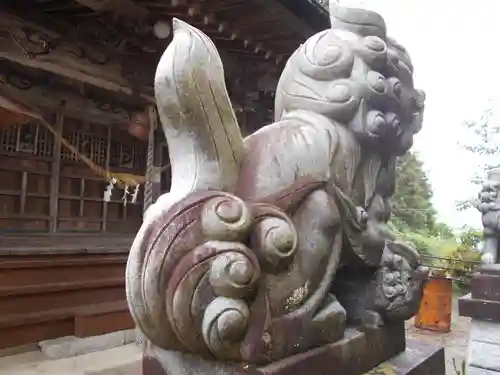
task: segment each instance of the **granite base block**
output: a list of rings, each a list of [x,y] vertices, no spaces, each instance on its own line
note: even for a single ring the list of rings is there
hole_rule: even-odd
[[[479,271],[473,275],[471,282],[471,293],[459,299],[459,315],[482,320],[493,321],[500,323],[500,264],[493,265],[482,265]]]
[[[471,296],[473,299],[495,301],[500,301],[500,275],[482,274],[475,274],[471,281]]]
[[[487,369],[495,371],[500,372],[500,343],[489,343],[469,340],[469,365],[473,366]]]
[[[390,359],[364,374],[365,375],[445,375],[445,353],[443,347],[435,346],[420,342],[416,340],[409,340],[405,351]]]
[[[409,341],[405,348],[404,326],[399,324],[394,326],[360,331],[356,329],[348,329],[343,339],[337,342],[280,360],[261,367],[239,363],[231,363],[219,361],[211,361],[197,356],[171,351],[166,351],[153,346],[149,342],[146,346],[143,361],[143,374],[152,375],[290,375],[302,375],[308,373],[312,373],[316,375],[343,375],[380,374],[401,375],[405,374],[418,375],[445,375],[444,349],[413,341]]]
[[[469,365],[467,368],[467,370],[466,375],[500,375],[500,372],[495,371],[478,367]]]
[[[469,317],[487,321],[492,321],[500,323],[500,301],[496,301],[484,300],[473,298],[471,294],[459,298],[459,315],[461,316]]]
[[[469,336],[468,359],[469,371],[466,375],[473,374],[493,374],[500,375],[500,323],[484,321],[472,318]]]
[[[125,345],[134,342],[135,338],[135,330],[124,330],[122,331],[112,332],[97,336],[83,337],[68,336],[51,339],[39,342],[38,346],[43,354],[52,359],[58,359],[71,357],[99,351],[106,350]]]

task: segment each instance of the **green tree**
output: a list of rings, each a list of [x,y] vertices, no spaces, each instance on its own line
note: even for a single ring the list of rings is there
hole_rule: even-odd
[[[409,153],[397,160],[396,190],[392,200],[393,204],[393,214],[390,225],[400,239],[412,243],[421,254],[448,258],[439,260],[429,257],[424,259],[425,265],[436,266],[435,270],[446,269],[449,276],[456,277],[459,288],[467,288],[479,255],[474,250],[478,245],[481,238],[481,233],[474,229],[464,228],[457,236],[448,225],[437,221],[436,212],[432,203],[432,188],[417,154]],[[469,151],[489,155],[493,154],[493,145],[471,145]]]
[[[396,190],[392,199],[393,213],[390,224],[392,229],[400,239],[412,243],[421,254],[439,255],[447,249],[455,249],[457,244],[454,234],[450,227],[443,223],[437,222],[435,210],[432,203],[432,189],[425,172],[422,163],[414,153],[409,153],[398,159],[397,163]]]
[[[480,255],[477,249],[482,238],[482,232],[474,228],[465,227],[457,237],[455,246],[447,249],[442,255],[445,259],[438,262],[437,265],[446,269],[447,271],[447,275],[456,278],[456,285],[462,290],[467,289],[470,285],[470,281],[475,270],[480,260]]]
[[[436,212],[431,201],[432,197],[432,190],[423,167],[422,163],[414,153],[408,153],[398,159],[396,170],[396,190],[392,199],[393,211],[393,216],[392,221],[396,227],[403,231],[407,231],[429,233],[433,233],[437,230],[436,221]],[[440,230],[444,229],[441,226]]]
[[[473,184],[478,186],[484,181],[487,170],[500,166],[500,123],[495,121],[499,116],[494,110],[493,103],[490,101],[478,120],[466,121],[463,124],[467,133],[466,142],[459,145],[470,154],[469,155],[477,160],[477,166],[469,181]],[[475,198],[472,197],[456,202],[456,208],[461,211],[471,208],[473,206]]]

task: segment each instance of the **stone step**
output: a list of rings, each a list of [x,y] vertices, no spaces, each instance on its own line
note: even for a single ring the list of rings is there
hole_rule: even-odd
[[[142,351],[140,347],[134,344],[130,344],[116,348],[80,355],[75,357],[53,360],[43,356],[40,352],[24,353],[25,354],[0,359],[0,375],[90,375],[140,375],[140,363],[142,356]]]
[[[67,358],[110,349],[136,342],[135,341],[135,330],[133,329],[112,332],[96,336],[86,337],[67,336],[49,340],[41,341],[39,344],[41,352],[49,358],[54,359]]]
[[[0,261],[0,285],[4,288],[16,288],[25,287],[31,285],[36,285],[41,289],[54,283],[74,282],[82,282],[100,279],[124,277],[124,270],[127,257],[126,255],[109,256],[105,258],[101,256],[86,255],[88,256],[71,258],[65,257],[52,257],[49,259],[18,259],[19,257],[10,260]]]
[[[6,339],[0,341],[0,349],[22,345],[28,343],[34,343],[44,340],[68,336],[86,337],[99,335],[111,332],[132,329],[134,325],[125,300],[108,302],[100,303],[82,307],[67,307],[24,314],[13,314],[0,316],[0,336]]]
[[[39,363],[49,359],[46,355],[45,355],[39,350],[34,350],[30,351],[12,355],[0,357],[0,372],[18,366],[19,364],[30,365]]]
[[[53,293],[63,291],[72,291],[82,289],[91,289],[101,287],[120,285],[124,285],[124,277],[121,275],[111,278],[109,277],[104,279],[76,280],[67,281],[63,282],[59,281],[45,284],[36,283],[32,284],[27,284],[20,286],[0,286],[0,297],[30,295],[42,293]]]
[[[104,249],[109,249],[127,251],[130,247],[133,241],[133,236],[117,234],[116,235],[108,234],[104,236],[99,234],[72,234],[65,235],[59,234],[55,236],[51,235],[25,235],[21,236],[15,235],[4,235],[0,241],[0,254],[5,254],[10,250],[12,254],[25,254],[34,250],[39,254],[45,250],[54,250],[60,253],[74,252],[76,250],[82,251]]]
[[[125,272],[127,253],[108,253],[104,247],[101,252],[65,253],[57,253],[58,246],[80,246],[108,247],[114,244],[126,248],[122,243],[126,243],[131,238],[115,238],[101,235],[86,237],[65,238],[56,237],[16,239],[8,236],[0,237],[0,248],[19,250],[21,245],[25,246],[41,244],[47,246],[47,252],[25,251],[18,252],[14,255],[0,255],[0,338],[0,350],[7,348],[70,335],[87,336],[131,328],[130,318],[126,308],[115,309],[112,313],[99,312],[97,306],[116,302],[125,304]],[[77,313],[73,310],[89,306],[93,313]],[[103,327],[107,322],[112,322],[108,328]],[[80,332],[75,333],[75,324]]]
[[[0,349],[19,346],[30,343],[36,343],[41,340],[46,339],[70,335],[74,332],[74,317],[71,311],[67,309],[55,309],[32,313],[7,315],[0,316],[0,336],[3,340],[0,340]]]
[[[74,324],[74,335],[78,337],[86,337],[100,335],[109,332],[117,331],[134,328],[134,323],[129,311],[128,306],[126,301],[118,301],[114,302],[111,302],[87,306],[80,308],[74,310],[75,317]]]
[[[4,287],[0,288],[0,311],[2,311],[2,315],[26,314],[51,309],[60,309],[69,308],[96,303],[102,303],[114,301],[125,301],[125,281],[124,276],[111,278],[82,281],[73,281],[40,285],[27,285],[16,287]]]

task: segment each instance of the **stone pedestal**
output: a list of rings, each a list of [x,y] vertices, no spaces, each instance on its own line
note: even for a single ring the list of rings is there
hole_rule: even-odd
[[[461,316],[466,316],[472,318],[470,335],[469,340],[468,363],[468,375],[500,375],[500,264],[489,266],[483,266],[480,271],[473,278],[471,285],[471,293],[463,297],[459,301],[459,312]]]
[[[445,375],[444,349],[424,344],[412,340],[405,344],[405,332],[403,323],[391,326],[361,331],[353,328],[347,330],[344,338],[338,342],[295,355],[261,367],[248,364],[234,363],[207,360],[200,357],[172,351],[166,351],[148,344],[144,355],[143,366],[143,374],[154,375],[193,375],[197,374],[212,375],[295,375],[310,373],[317,375],[330,375],[334,374],[349,375],[372,374],[384,374],[401,375],[405,374],[420,375]]]

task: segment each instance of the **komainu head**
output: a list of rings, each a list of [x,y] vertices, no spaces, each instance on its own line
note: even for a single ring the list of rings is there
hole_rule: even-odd
[[[374,12],[358,9],[351,9],[330,5],[331,28],[315,35],[306,41],[292,56],[285,67],[277,88],[275,115],[278,121],[285,113],[298,109],[311,111],[325,116],[351,130],[360,144],[377,152],[398,155],[405,153],[413,144],[413,135],[420,130],[425,97],[424,92],[414,88],[413,79],[413,66],[406,49],[387,36],[385,23],[382,17]]]

